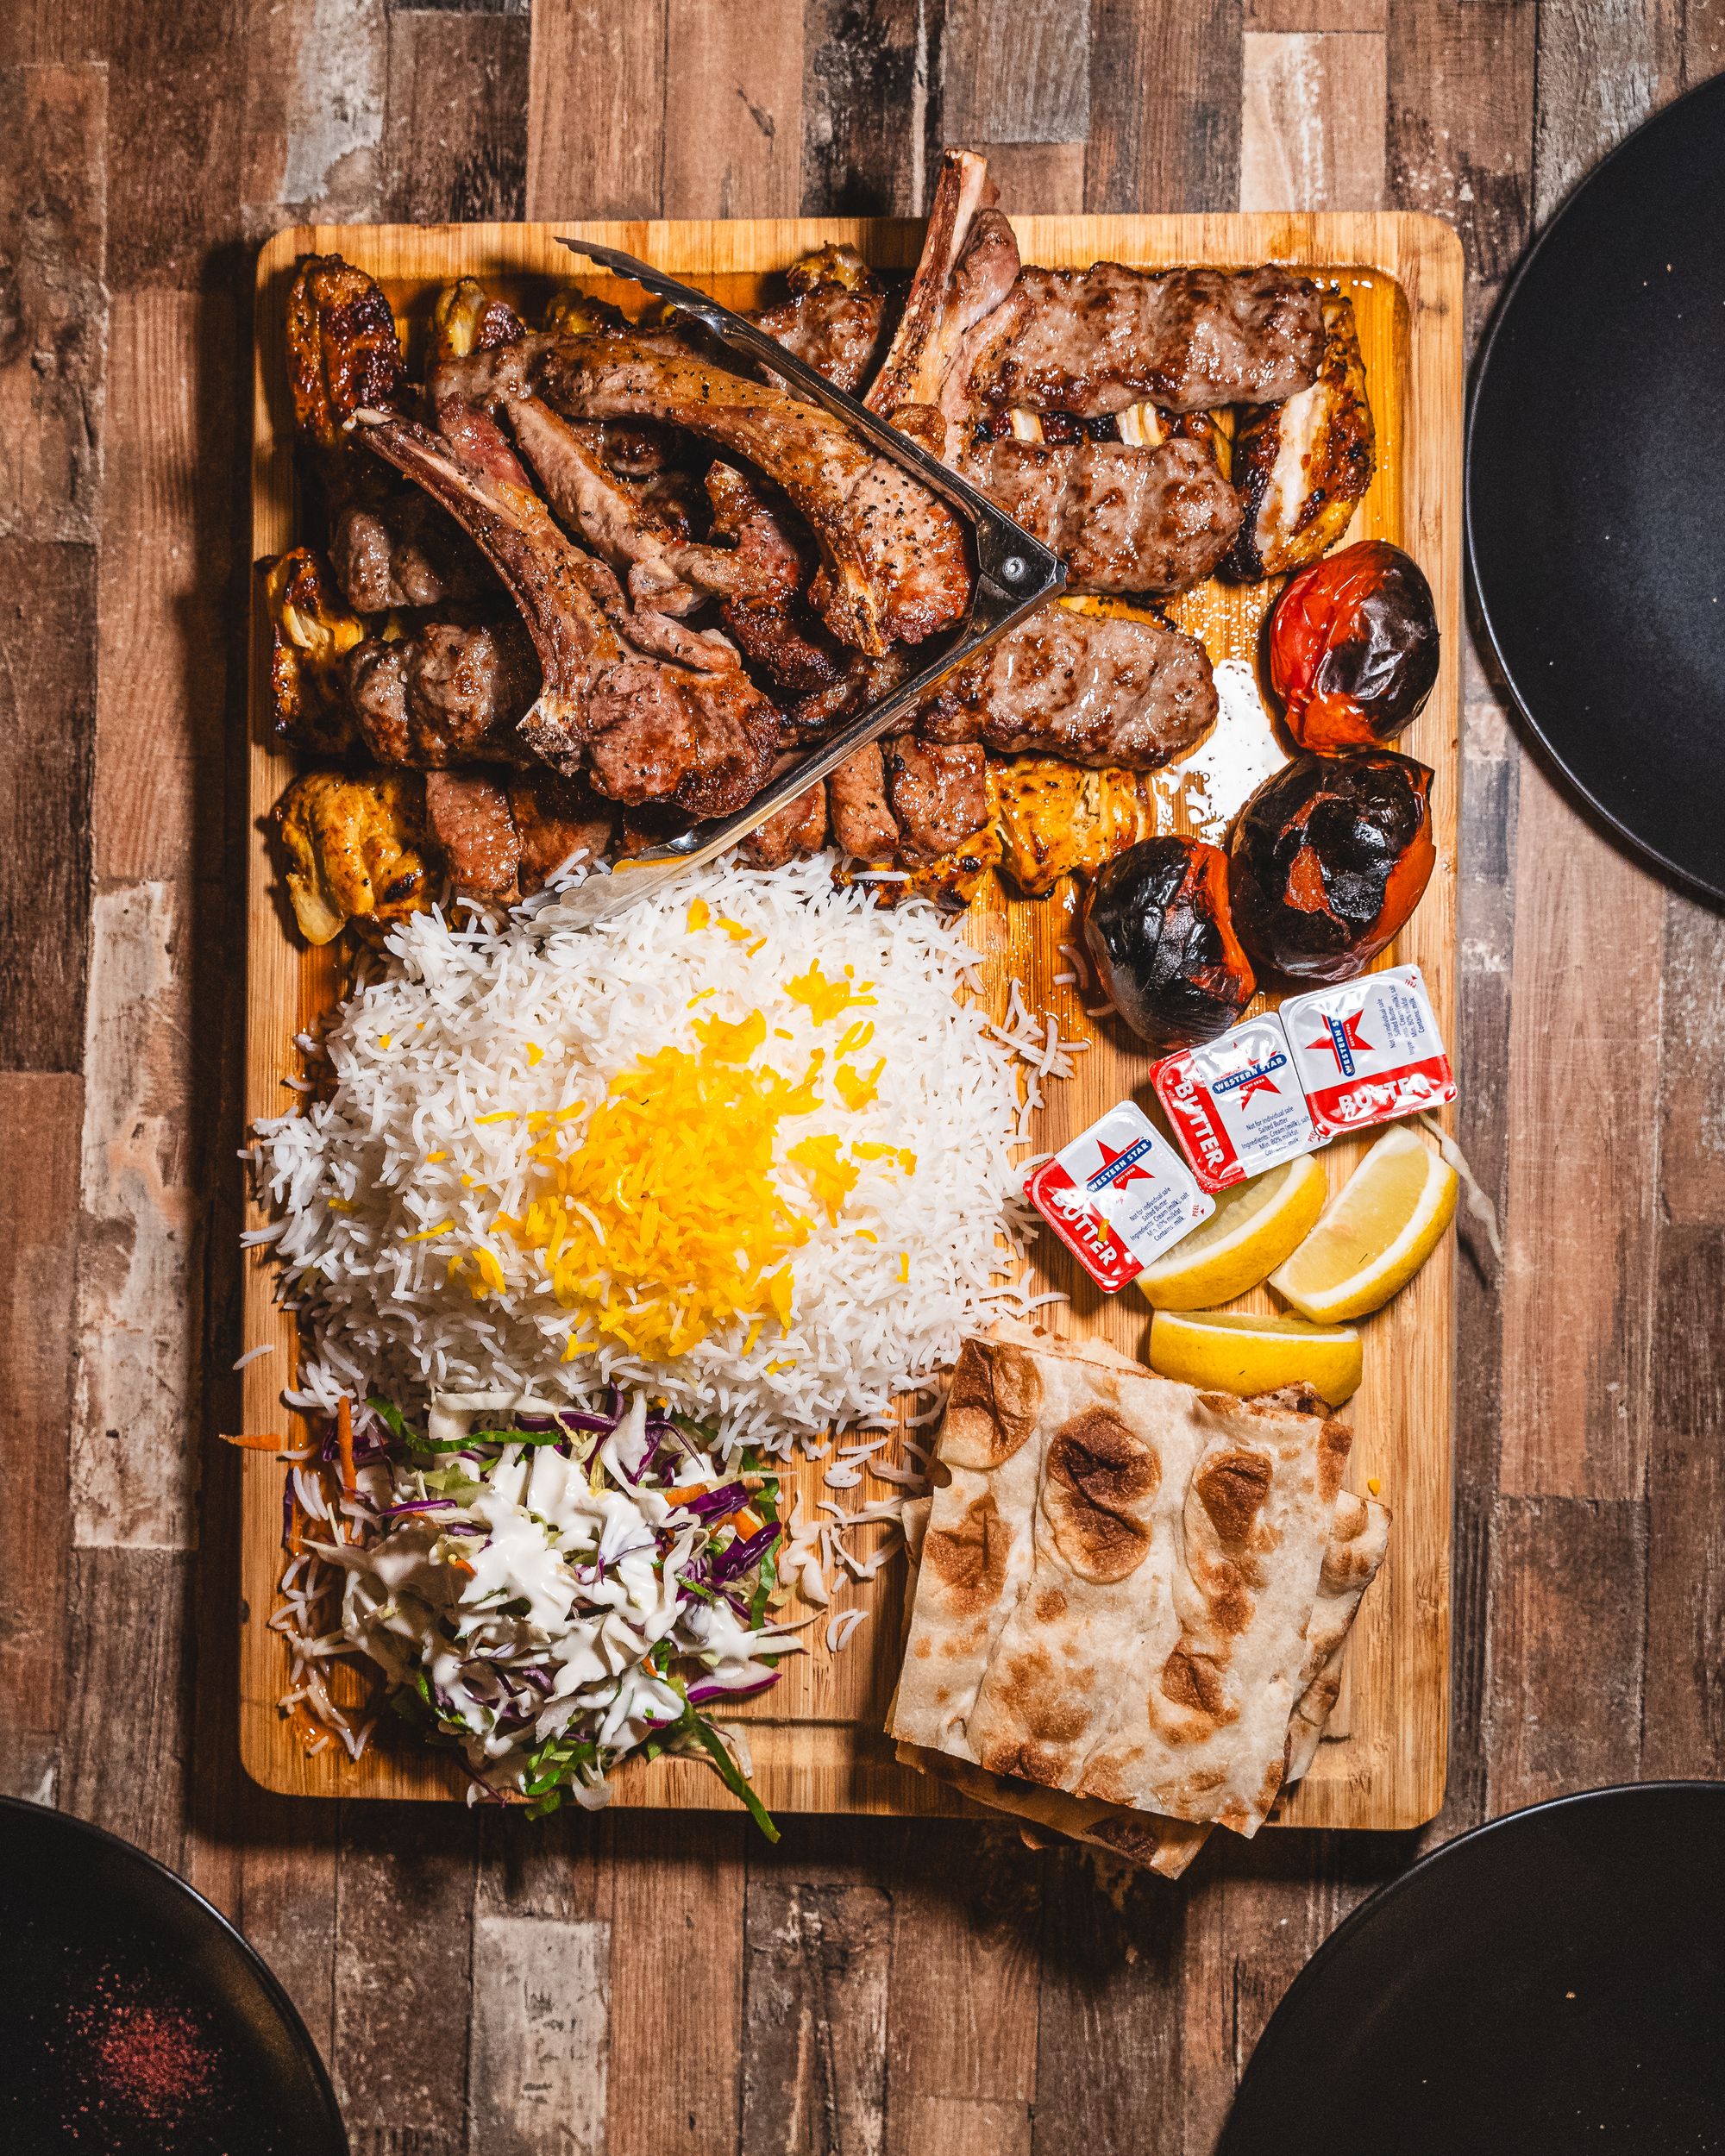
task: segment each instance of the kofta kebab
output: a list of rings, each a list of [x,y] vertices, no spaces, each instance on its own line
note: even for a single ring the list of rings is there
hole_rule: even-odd
[[[1373,427],[1350,299],[1287,267],[1052,270],[1024,265],[980,155],[945,154],[920,261],[900,306],[852,250],[830,245],[794,265],[758,325],[963,475],[1064,560],[1070,591],[963,667],[906,724],[760,826],[743,850],[760,867],[835,848],[843,875],[873,874],[883,902],[918,893],[962,906],[997,864],[1034,896],[1074,869],[1094,877],[1084,941],[1113,1002],[1152,1042],[1166,1046],[1232,1024],[1264,970],[1323,982],[1360,971],[1417,904],[1432,865],[1427,768],[1385,746],[1420,709],[1437,674],[1436,616],[1419,567],[1382,542],[1331,554],[1373,476]],[[309,941],[384,928],[439,895],[511,902],[573,862],[616,857],[743,806],[794,757],[909,677],[921,648],[963,624],[971,580],[963,530],[941,500],[762,371],[752,376],[668,309],[632,318],[571,288],[536,329],[467,279],[438,299],[422,379],[411,378],[388,299],[371,278],[335,255],[306,260],[291,290],[287,327],[294,410],[323,537],[266,566],[279,737],[310,759],[276,812],[294,912]],[[1294,571],[1268,634],[1270,682],[1299,754],[1263,786],[1238,818],[1231,852],[1157,830],[1148,774],[1192,749],[1218,719],[1211,659],[1157,604],[1214,575],[1251,582]]]

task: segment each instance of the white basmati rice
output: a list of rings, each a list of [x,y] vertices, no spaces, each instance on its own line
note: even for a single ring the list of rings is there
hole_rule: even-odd
[[[294,1404],[330,1410],[339,1395],[380,1392],[415,1413],[438,1391],[507,1391],[557,1401],[591,1401],[613,1384],[642,1388],[718,1425],[726,1440],[786,1450],[793,1439],[885,1416],[894,1397],[953,1363],[965,1336],[1029,1302],[1018,1285],[1026,1225],[1015,1160],[1044,1084],[1070,1071],[1070,1044],[1033,1020],[1015,989],[1003,1027],[975,999],[977,958],[950,924],[923,902],[880,911],[862,890],[835,888],[825,857],[767,873],[723,867],[697,873],[594,930],[574,927],[554,892],[494,927],[480,916],[419,915],[403,924],[332,1025],[317,1098],[258,1127],[254,1165],[275,1216],[255,1239],[269,1243],[308,1342]],[[815,1228],[794,1253],[795,1300],[791,1326],[729,1324],[671,1363],[643,1362],[613,1343],[565,1361],[574,1315],[549,1291],[545,1256],[493,1227],[498,1214],[519,1217],[544,1171],[530,1155],[545,1137],[527,1118],[601,1100],[613,1075],[668,1046],[696,1050],[695,1018],[738,1019],[762,1012],[768,1037],[755,1056],[795,1083],[855,1017],[873,1024],[864,1061],[883,1060],[875,1100],[855,1112],[833,1101],[781,1126],[776,1179]],[[783,1160],[799,1135],[831,1130],[913,1153],[915,1172],[869,1166],[834,1224]],[[814,962],[830,980],[850,969],[876,1001],[822,1027],[785,987]],[[478,1247],[497,1261],[502,1288],[478,1300],[448,1270],[451,1257]],[[714,924],[690,930],[694,899],[710,906]]]

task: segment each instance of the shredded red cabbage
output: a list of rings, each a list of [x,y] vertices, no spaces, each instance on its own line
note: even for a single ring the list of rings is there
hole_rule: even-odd
[[[777,1523],[769,1523],[756,1533],[748,1537],[738,1537],[725,1549],[710,1560],[707,1576],[709,1583],[717,1586],[755,1568],[764,1557],[780,1536],[781,1530]]]

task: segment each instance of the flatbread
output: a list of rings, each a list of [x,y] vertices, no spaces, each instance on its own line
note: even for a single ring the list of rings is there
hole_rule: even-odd
[[[1161,1380],[1109,1349],[1051,1342],[1018,1329],[967,1345],[956,1373],[937,1455],[951,1480],[933,1493],[901,1674],[888,1728],[897,1740],[1017,1782],[1099,1805],[1255,1833],[1296,1762],[1308,1764],[1335,1689],[1332,1663],[1381,1551],[1387,1516],[1352,1498],[1326,1586],[1326,1561],[1351,1434],[1314,1400],[1245,1401]]]

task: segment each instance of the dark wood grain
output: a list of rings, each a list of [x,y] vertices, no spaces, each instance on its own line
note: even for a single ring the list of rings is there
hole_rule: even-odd
[[[804,40],[802,206],[809,214],[915,215],[923,210],[931,116],[939,110],[938,85],[931,85],[943,52],[943,0],[807,0]]]
[[[108,85],[104,71],[94,66],[46,66],[0,69],[0,233],[6,235],[0,267],[0,536],[28,540],[85,542],[95,537],[99,462],[97,431],[105,354],[106,295],[104,287]]]
[[[65,1630],[69,1520],[66,1432],[71,1412],[71,1331],[83,1084],[76,1074],[0,1074],[0,1338],[7,1342],[9,1415],[5,1455],[9,1501],[0,1511],[0,1699],[5,1702],[0,1758],[0,1789],[16,1796],[53,1793],[65,1706]]]
[[[83,1061],[85,956],[90,913],[91,822],[95,719],[96,550],[88,544],[0,540],[0,1056],[10,1069],[77,1072]]]
[[[1178,8],[1157,6],[1149,0],[1092,0],[1091,123],[1084,208],[1093,212],[1198,210],[1233,206],[1237,199],[1241,123],[1242,31],[1239,0],[1190,0]]]
[[[385,214],[399,222],[457,222],[518,218],[525,213],[530,28],[526,13],[517,10],[476,11],[417,9],[394,11],[390,21],[388,85],[385,126],[388,172]]]
[[[334,2013],[335,2068],[355,2156],[465,2156],[471,1945],[478,1827],[473,1814],[426,1815],[430,1808],[378,1804],[344,1807],[339,1873]]]
[[[285,1979],[335,2068],[362,2156],[865,2150],[872,2156],[1207,2152],[1263,2021],[1311,1949],[1422,1839],[1275,1835],[1210,1849],[1176,1888],[973,1823],[794,1822],[770,1853],[736,1821],[297,1807],[245,1786],[232,1751],[231,1464],[204,1457],[231,1392],[234,981],[222,968],[243,461],[245,248],[297,212],[357,217],[916,211],[944,141],[972,137],[1021,209],[1230,209],[1253,188],[1365,191],[1448,218],[1464,239],[1473,339],[1535,224],[1638,118],[1725,61],[1725,6],[1707,0],[320,0],[316,9],[267,0],[17,0],[0,13],[0,1140],[8,1252],[0,1344],[15,1493],[0,1530],[0,1786],[50,1797],[152,1847],[236,1915]],[[1725,1773],[1725,1410],[1717,1344],[1725,1282],[1725,932],[1717,912],[1665,891],[1601,843],[1527,757],[1483,653],[1464,636],[1462,1140],[1503,1222],[1506,1268],[1471,1233],[1462,1275],[1453,1761],[1440,1835],[1521,1802],[1619,1776]],[[148,1432],[161,1502],[135,1502],[149,1460],[120,1459],[117,1509],[72,1511],[73,1290],[88,1317],[113,1264],[172,1351],[96,1355],[116,1431]],[[218,1263],[169,1264],[179,1218],[201,1224]],[[92,891],[98,893],[97,1021],[85,1011]],[[1555,1040],[1574,1071],[1536,1090],[1534,1062]],[[128,1193],[129,1163],[154,1163],[147,1205]]]
[[[784,2156],[869,2156],[880,2148],[887,2102],[887,2019],[894,1915],[891,1897],[875,1886],[797,1880],[769,1876],[751,1878],[746,1896],[742,2067],[742,2146],[754,2152],[784,2152]]]
[[[943,124],[950,139],[961,142],[1060,143],[1082,140],[1089,131],[1091,0],[947,0],[942,55]]]

